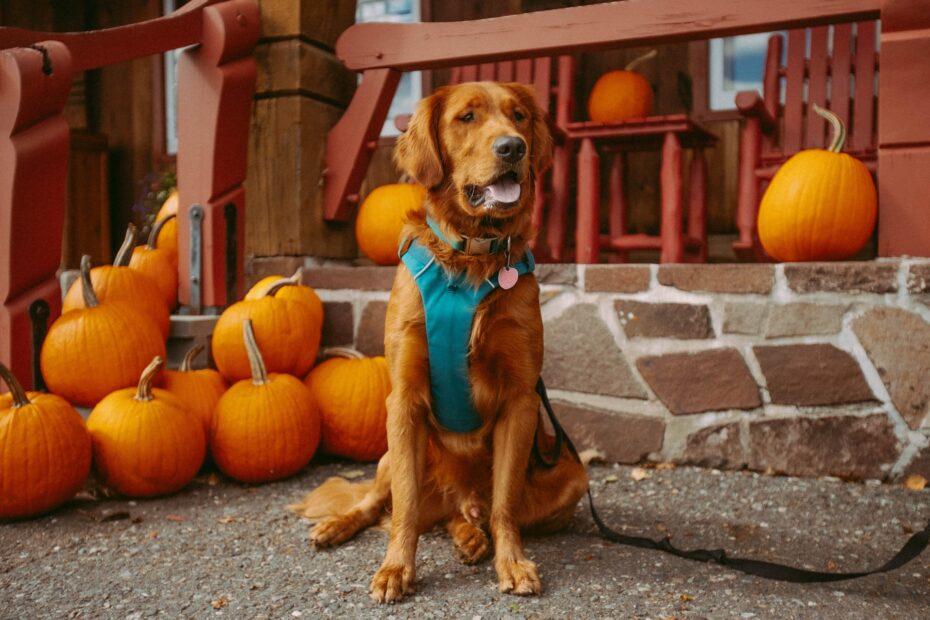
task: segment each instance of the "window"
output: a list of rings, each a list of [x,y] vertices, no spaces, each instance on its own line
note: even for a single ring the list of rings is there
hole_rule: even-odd
[[[356,20],[358,23],[371,22],[392,22],[407,23],[420,21],[420,11],[419,0],[357,0]],[[399,115],[412,113],[416,103],[422,96],[421,72],[407,72],[402,75],[398,88],[389,110],[387,119],[382,129],[381,135],[386,137],[399,135],[399,131],[394,127],[394,118]]]
[[[164,53],[163,63],[164,67],[164,117],[165,138],[164,142],[166,155],[177,155],[177,64],[181,49],[175,49]],[[175,11],[182,2],[175,0],[163,0],[163,15],[167,15]]]
[[[709,45],[708,90],[709,97],[708,106],[711,111],[730,110],[735,108],[734,98],[740,90],[757,90],[761,92],[768,40],[772,33],[759,33],[710,40]]]

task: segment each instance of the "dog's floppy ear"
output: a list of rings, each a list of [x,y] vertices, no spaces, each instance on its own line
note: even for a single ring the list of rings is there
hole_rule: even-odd
[[[433,94],[419,101],[405,133],[398,139],[393,159],[399,168],[414,178],[419,183],[429,189],[440,184],[445,175],[439,140],[439,120],[442,113],[445,90],[440,89]]]
[[[530,147],[531,162],[533,166],[533,171],[537,176],[547,169],[552,161],[553,143],[549,127],[548,115],[540,107],[536,98],[536,90],[531,86],[520,83],[509,83],[505,85],[513,92],[523,107],[530,111],[532,123],[532,143]]]

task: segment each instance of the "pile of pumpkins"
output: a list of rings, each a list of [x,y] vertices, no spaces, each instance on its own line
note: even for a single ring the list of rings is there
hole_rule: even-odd
[[[177,249],[175,216],[165,210],[178,207],[174,193],[162,209],[146,245],[134,248],[135,232],[130,230],[113,264],[91,268],[89,255],[81,259],[81,275],[64,297],[62,315],[50,326],[39,359],[49,393],[26,392],[8,369],[0,365],[0,377],[9,389],[0,399],[0,518],[21,518],[43,513],[74,497],[93,468],[101,484],[126,497],[150,497],[174,493],[189,483],[201,468],[208,454],[223,473],[241,482],[258,483],[286,478],[305,467],[317,450],[358,460],[377,460],[386,450],[385,401],[391,385],[384,357],[366,358],[348,349],[327,349],[316,368],[323,322],[323,304],[312,288],[300,284],[301,274],[264,278],[249,290],[244,299],[229,306],[218,319],[212,339],[212,358],[217,368],[191,369],[194,358],[204,350],[201,345],[190,350],[177,370],[164,369],[170,313],[177,304]],[[74,406],[93,408],[85,422]]]

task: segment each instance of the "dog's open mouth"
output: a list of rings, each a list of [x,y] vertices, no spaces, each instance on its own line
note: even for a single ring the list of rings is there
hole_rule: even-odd
[[[517,172],[511,171],[502,175],[490,184],[485,186],[473,185],[465,185],[464,192],[470,204],[474,207],[483,206],[488,209],[496,208],[510,208],[519,201],[522,189]]]

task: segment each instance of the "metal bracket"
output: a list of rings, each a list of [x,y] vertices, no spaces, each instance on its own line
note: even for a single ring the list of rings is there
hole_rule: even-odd
[[[203,238],[202,234],[204,215],[204,209],[200,204],[194,204],[189,211],[190,234],[189,259],[190,257],[189,271],[190,287],[189,304],[192,314],[200,314],[202,306],[202,260]]]
[[[32,329],[32,361],[33,389],[37,391],[46,391],[47,387],[42,376],[40,357],[43,344],[47,334],[48,326],[48,320],[50,316],[50,307],[46,300],[42,299],[38,299],[31,303],[28,310]]]

